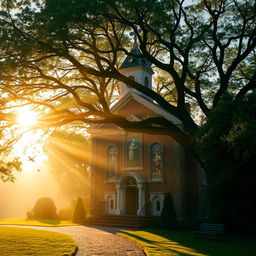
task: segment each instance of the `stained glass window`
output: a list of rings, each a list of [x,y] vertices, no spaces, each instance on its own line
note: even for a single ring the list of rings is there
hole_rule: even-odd
[[[118,166],[118,150],[117,146],[113,145],[108,148],[107,157],[107,180],[111,180],[116,178],[117,174]]]
[[[155,143],[151,145],[150,152],[151,171],[151,178],[154,179],[162,179],[163,169],[163,154],[164,150],[162,145],[159,143]]]

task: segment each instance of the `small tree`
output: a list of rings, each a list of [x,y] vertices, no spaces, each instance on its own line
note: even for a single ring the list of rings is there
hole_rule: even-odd
[[[162,226],[168,228],[176,228],[177,224],[176,212],[175,211],[171,194],[169,193],[168,192],[165,196],[163,204],[163,208],[161,214],[161,218]]]
[[[72,219],[74,223],[83,224],[85,220],[85,212],[82,199],[79,197],[76,204],[73,214],[73,218]]]

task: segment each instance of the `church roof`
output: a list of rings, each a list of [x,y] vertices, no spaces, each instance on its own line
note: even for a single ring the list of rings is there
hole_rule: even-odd
[[[140,55],[143,53],[137,47],[135,48],[133,48],[130,52],[131,55],[127,56],[123,63],[122,64],[119,69],[123,69],[137,67],[141,66],[145,68],[145,69],[151,73],[153,73],[153,71],[146,58],[142,58],[134,57],[134,55]]]
[[[147,97],[141,93],[135,90],[130,90],[127,94],[118,101],[115,105],[111,107],[111,111],[115,112],[119,112],[126,104],[132,100],[134,100],[138,102],[146,107],[151,110],[158,115],[163,117],[172,122],[172,123],[182,127],[182,124],[180,120],[175,116],[171,114]],[[90,130],[88,132],[92,134],[96,132],[96,130],[101,128],[101,127],[107,125],[103,123],[102,124],[98,124],[92,125]],[[127,119],[129,119],[129,116],[127,116]],[[120,130],[122,130],[121,127]]]
[[[111,111],[118,111],[132,99],[136,100],[137,101],[153,111],[154,112],[159,115],[162,116],[173,123],[178,125],[180,124],[181,126],[181,121],[175,116],[166,111],[166,110],[157,104],[153,102],[150,98],[146,96],[142,93],[134,89],[132,90],[131,90],[114,105],[111,109]]]

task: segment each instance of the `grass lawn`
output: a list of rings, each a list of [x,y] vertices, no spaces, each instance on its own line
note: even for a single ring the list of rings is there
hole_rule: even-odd
[[[35,219],[17,218],[0,218],[0,225],[20,225],[39,226],[65,226],[78,225],[69,221],[65,221],[56,219]]]
[[[228,235],[224,235],[223,240],[215,240],[203,239],[197,238],[192,231],[175,231],[155,229],[149,229],[141,231],[129,231],[118,233],[118,235],[132,240],[142,247],[146,253],[147,256],[186,256],[190,255],[199,256],[241,256],[245,255],[248,256],[252,256],[256,255],[256,243],[255,239],[248,239],[248,240],[234,236]]]
[[[0,227],[0,255],[8,256],[12,256],[16,255],[23,256],[31,255],[36,256],[63,256],[67,256],[74,255],[76,250],[77,245],[72,238],[64,234],[59,233],[50,231],[39,230],[26,228],[10,227]]]

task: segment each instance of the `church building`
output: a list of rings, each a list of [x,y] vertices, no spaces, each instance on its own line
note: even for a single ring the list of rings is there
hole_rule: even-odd
[[[92,161],[91,184],[91,214],[149,216],[160,216],[163,206],[164,198],[167,192],[172,195],[174,205],[178,221],[182,222],[191,219],[205,216],[203,189],[205,185],[202,179],[202,171],[197,163],[189,153],[171,137],[166,135],[128,132],[113,124],[98,124],[91,127],[89,131],[92,137]],[[182,126],[181,121],[176,117],[168,113],[146,96],[121,82],[121,93],[120,98],[110,110],[121,115],[132,121],[141,120],[149,116],[162,116],[174,123]],[[148,88],[152,88],[152,79],[153,71],[146,58],[136,58],[129,55],[121,65],[119,71],[128,77],[133,79]],[[137,55],[141,53],[136,43],[130,53]]]

